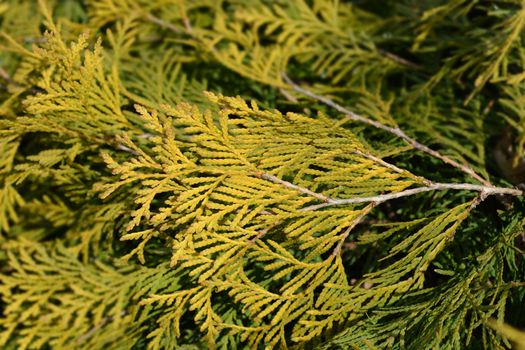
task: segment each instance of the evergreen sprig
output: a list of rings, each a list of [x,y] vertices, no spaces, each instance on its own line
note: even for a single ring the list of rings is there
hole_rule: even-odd
[[[522,88],[524,3],[520,1],[419,1],[113,0],[7,0],[0,3],[0,347],[7,349],[313,349],[436,349],[524,347],[525,258],[523,201],[525,120]]]

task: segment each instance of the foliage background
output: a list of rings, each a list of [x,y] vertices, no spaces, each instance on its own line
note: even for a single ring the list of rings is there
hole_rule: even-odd
[[[512,187],[525,179],[524,39],[525,3],[517,0],[481,1],[192,0],[69,0],[53,1],[5,0],[0,2],[0,245],[0,345],[6,349],[85,349],[304,348],[411,349],[506,348],[524,346],[523,336],[513,328],[525,327],[523,196],[490,196],[482,201],[471,191],[431,191],[380,203],[361,203],[304,211],[324,198],[283,186],[282,180],[331,198],[365,198],[437,182],[460,183],[477,181],[383,131],[347,119],[344,115],[292,89],[283,72],[299,84],[383,125],[401,129],[422,143],[469,167],[496,186]]]

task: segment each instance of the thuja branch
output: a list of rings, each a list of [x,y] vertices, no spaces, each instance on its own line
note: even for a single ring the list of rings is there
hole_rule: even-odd
[[[330,206],[339,205],[363,203],[373,202],[380,203],[390,200],[405,197],[424,192],[440,190],[467,190],[479,192],[483,195],[483,197],[497,194],[518,196],[523,195],[522,191],[517,189],[505,188],[490,186],[476,185],[463,183],[461,184],[439,183],[433,183],[429,186],[421,187],[406,190],[398,192],[367,197],[362,197],[343,199],[334,199],[329,202],[311,206],[301,209],[304,211],[314,210]]]
[[[523,191],[517,189],[462,183],[457,184],[447,183],[435,183],[427,180],[428,185],[421,187],[406,190],[394,193],[390,193],[367,197],[360,197],[340,199],[332,198],[312,191],[308,189],[278,178],[272,175],[264,173],[259,176],[269,181],[280,184],[286,187],[297,191],[301,193],[306,194],[323,201],[323,203],[302,208],[301,211],[306,211],[315,210],[330,206],[363,203],[381,203],[390,200],[409,196],[420,193],[432,191],[445,190],[463,190],[479,192],[484,197],[497,194],[502,195],[508,195],[519,196],[523,195]]]
[[[283,72],[283,78],[291,87],[294,90],[329,106],[346,115],[346,119],[359,122],[364,123],[392,134],[404,140],[414,148],[430,155],[460,170],[474,178],[485,186],[491,186],[491,183],[483,178],[467,165],[458,163],[458,162],[420,143],[406,134],[405,132],[398,127],[391,127],[360,115],[340,105],[327,97],[321,96],[301,87],[294,82]]]

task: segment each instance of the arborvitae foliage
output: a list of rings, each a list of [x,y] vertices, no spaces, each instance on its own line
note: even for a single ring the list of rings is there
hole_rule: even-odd
[[[525,1],[419,0],[344,1],[323,0],[3,0],[0,9],[0,349],[386,349],[525,349],[525,303],[525,203],[520,185],[525,181]]]

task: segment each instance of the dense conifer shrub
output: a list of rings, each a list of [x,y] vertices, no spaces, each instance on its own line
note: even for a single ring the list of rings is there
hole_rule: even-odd
[[[0,349],[18,349],[494,349],[525,348],[525,258],[525,202],[522,184],[525,180],[525,2],[516,0],[405,0],[397,1],[277,0],[3,0],[0,9]]]

